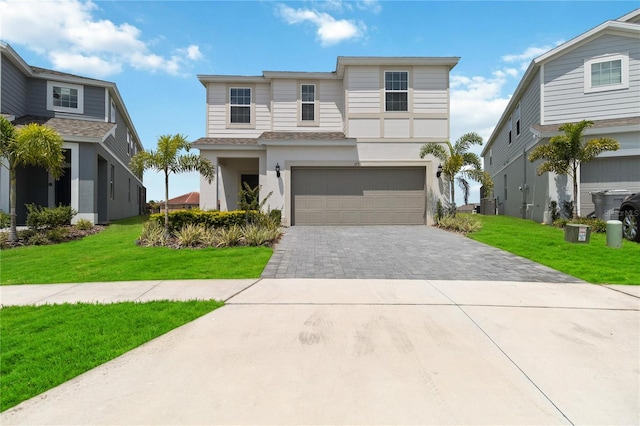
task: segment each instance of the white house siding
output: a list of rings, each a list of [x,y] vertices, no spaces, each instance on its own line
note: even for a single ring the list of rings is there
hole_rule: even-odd
[[[412,71],[413,93],[413,112],[417,114],[422,113],[431,113],[448,114],[449,108],[448,75],[448,67],[414,67]]]
[[[345,83],[347,111],[347,115],[356,114],[375,114],[379,115],[381,111],[381,94],[380,67],[368,66],[370,67],[358,66],[350,66],[345,73]]]
[[[341,109],[343,103],[342,82],[330,80],[312,80],[280,79],[272,81],[273,101],[273,131],[307,131],[311,132],[326,131],[343,131],[343,122]],[[303,83],[309,83],[316,84],[316,102],[318,102],[318,125],[299,126],[299,113],[298,109],[299,95],[299,86]]]
[[[297,107],[297,80],[274,80],[272,83],[273,99],[273,131],[295,131],[297,127],[298,116]]]
[[[241,83],[228,84],[222,83],[207,83],[207,137],[257,137],[265,131],[271,130],[271,84]],[[227,127],[227,119],[228,87],[252,87],[253,118],[255,116],[255,122],[250,123],[247,127],[233,126]]]
[[[606,34],[561,56],[544,65],[544,108],[543,124],[575,122],[585,119],[608,119],[632,117],[640,115],[640,102],[638,101],[640,92],[640,44],[637,38]],[[593,58],[609,54],[628,53],[629,53],[629,88],[602,92],[584,93],[585,84],[584,77],[584,62]]]

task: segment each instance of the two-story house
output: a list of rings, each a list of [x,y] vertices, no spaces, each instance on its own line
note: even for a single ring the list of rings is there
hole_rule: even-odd
[[[536,170],[541,161],[532,163],[527,159],[534,146],[547,143],[551,137],[561,134],[558,128],[562,124],[590,120],[595,124],[584,131],[585,138],[608,137],[616,139],[622,147],[616,151],[603,153],[592,161],[582,165],[578,175],[579,191],[577,203],[579,215],[585,216],[594,211],[591,192],[612,189],[624,189],[634,192],[640,191],[640,8],[618,19],[606,22],[534,59],[530,64],[482,152],[484,167],[494,180],[494,196],[497,201],[498,213],[548,223],[550,202],[556,201],[560,207],[566,201],[573,201],[573,187],[571,178],[550,173],[537,176]]]
[[[145,206],[146,192],[141,176],[134,174],[128,166],[131,157],[144,149],[115,83],[78,76],[28,65],[8,44],[0,42],[1,61],[0,66],[0,106],[2,115],[10,120],[17,127],[31,123],[37,123],[51,127],[63,137],[66,161],[64,175],[55,181],[43,168],[25,167],[17,170],[17,185],[16,204],[18,224],[24,224],[26,219],[26,203],[46,206],[69,205],[79,212],[73,220],[86,219],[94,223],[104,223],[113,220],[142,214]],[[9,212],[9,177],[6,167],[0,167],[0,210]]]
[[[198,75],[199,81],[206,87],[207,124],[206,137],[198,139],[192,145],[217,166],[216,178],[211,184],[201,179],[200,208],[230,210],[237,208],[238,194],[244,182],[253,187],[261,185],[260,199],[269,195],[267,208],[281,209],[284,225],[355,224],[429,224],[437,201],[447,194],[445,182],[436,177],[439,163],[433,158],[420,159],[420,147],[427,143],[440,143],[449,139],[450,115],[449,72],[458,62],[458,57],[338,57],[336,70],[331,72],[265,72],[258,76]]]

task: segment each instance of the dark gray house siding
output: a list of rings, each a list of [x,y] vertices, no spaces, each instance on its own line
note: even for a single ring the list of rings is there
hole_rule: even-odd
[[[27,78],[16,67],[13,63],[3,56],[1,60],[2,84],[0,98],[1,96],[1,113],[13,115],[17,117],[22,116],[27,114],[27,93],[28,89]]]

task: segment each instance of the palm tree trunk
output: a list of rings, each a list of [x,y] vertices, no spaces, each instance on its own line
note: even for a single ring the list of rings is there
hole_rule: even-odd
[[[8,237],[8,242],[18,242],[17,229],[16,196],[16,174],[15,167],[10,164],[9,168],[10,178],[10,229]]]
[[[455,217],[456,213],[455,202],[455,192],[454,177],[453,177],[449,180],[450,190],[450,194],[451,198],[450,201],[449,212],[451,216]]]
[[[169,223],[168,206],[168,202],[169,180],[169,175],[168,171],[165,170],[165,224],[164,226],[165,230],[165,234],[167,234],[168,236],[169,230]]]
[[[578,199],[577,197],[578,193],[577,174],[577,165],[574,161],[573,168],[573,208],[572,215],[573,219],[577,219],[578,218],[577,211],[577,205]]]

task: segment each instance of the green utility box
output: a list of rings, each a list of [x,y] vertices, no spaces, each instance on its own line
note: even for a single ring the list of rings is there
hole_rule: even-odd
[[[564,229],[565,231],[565,241],[572,243],[589,243],[591,230],[589,225],[577,224],[572,224],[570,223],[565,225]]]

